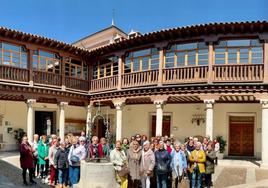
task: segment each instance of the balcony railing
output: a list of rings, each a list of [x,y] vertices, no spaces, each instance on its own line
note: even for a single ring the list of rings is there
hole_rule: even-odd
[[[208,66],[198,66],[194,67],[184,67],[172,68],[164,69],[163,72],[163,83],[170,84],[185,83],[194,82],[192,83],[201,82],[206,82],[208,77]]]
[[[214,65],[213,68],[214,79],[212,80],[215,82],[258,82],[263,80],[264,73],[263,70],[263,64],[237,64],[235,65]]]
[[[89,89],[89,82],[86,80],[81,79],[77,78],[70,77],[66,77],[65,80],[65,84],[67,88],[70,88],[80,90],[88,91]]]
[[[110,77],[104,78],[99,79],[91,80],[91,91],[97,91],[112,90],[117,88],[118,82],[118,76],[114,76]]]
[[[35,71],[33,71],[33,79],[34,83],[46,85],[57,86],[61,86],[61,75],[49,72]]]
[[[133,87],[140,86],[153,85],[157,85],[158,81],[158,70],[150,70],[146,71],[132,73],[129,73],[122,75],[122,87]]]
[[[21,68],[9,66],[3,65],[1,65],[0,68],[0,79],[4,79],[9,80],[23,82],[28,82],[29,80],[29,70]]]

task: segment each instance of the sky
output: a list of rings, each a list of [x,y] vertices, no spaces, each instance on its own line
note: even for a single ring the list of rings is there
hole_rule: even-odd
[[[0,0],[0,26],[25,32],[39,35],[69,43],[72,43],[86,36],[108,27],[111,25],[112,18],[114,17],[115,25],[127,33],[132,29],[144,33],[164,29],[189,25],[202,24],[216,22],[231,22],[254,21],[268,21],[268,0]]]

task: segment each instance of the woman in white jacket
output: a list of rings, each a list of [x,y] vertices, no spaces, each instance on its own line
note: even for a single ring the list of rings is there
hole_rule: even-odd
[[[110,156],[110,160],[113,164],[116,171],[118,177],[118,172],[121,171],[123,166],[126,165],[127,165],[127,158],[124,151],[121,148],[121,141],[116,141],[115,149],[111,151]],[[128,184],[128,175],[124,175],[126,176],[120,176],[121,184],[121,188],[127,188]]]

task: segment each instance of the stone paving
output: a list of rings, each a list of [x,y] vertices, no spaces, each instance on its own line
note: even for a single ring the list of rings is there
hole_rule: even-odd
[[[259,168],[259,162],[252,161],[230,160],[219,160],[219,164],[216,168],[215,173],[213,176],[214,188],[221,188],[225,187],[234,188],[268,188],[268,169]],[[21,170],[19,166],[19,157],[18,152],[0,152],[0,188],[20,188],[27,187],[22,184]],[[48,188],[49,186],[43,184],[37,179],[37,185],[30,186],[28,187],[44,188]]]

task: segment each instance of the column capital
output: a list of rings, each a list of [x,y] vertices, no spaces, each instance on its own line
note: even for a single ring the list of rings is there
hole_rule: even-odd
[[[60,109],[64,109],[67,105],[68,107],[68,102],[61,102],[57,105],[59,105]]]
[[[267,109],[268,107],[268,99],[261,99],[260,102],[262,106],[262,109]]]
[[[122,110],[125,104],[126,99],[124,98],[120,98],[122,99],[116,99],[112,101],[117,111],[118,110]]]
[[[165,104],[166,104],[166,101],[164,100],[155,100],[154,103],[156,107],[156,109],[163,109]]]
[[[206,108],[213,108],[214,102],[215,104],[215,99],[207,99],[205,100],[204,101],[205,105],[206,103]]]
[[[150,96],[151,102],[152,100],[155,104],[155,101],[165,101],[166,102],[168,100],[169,96],[167,95],[157,95],[155,96]]]
[[[27,102],[28,107],[32,107],[32,105],[36,103],[36,99],[27,99],[26,104]]]
[[[91,104],[87,105],[86,108],[87,112],[93,111],[92,110],[94,106]]]

